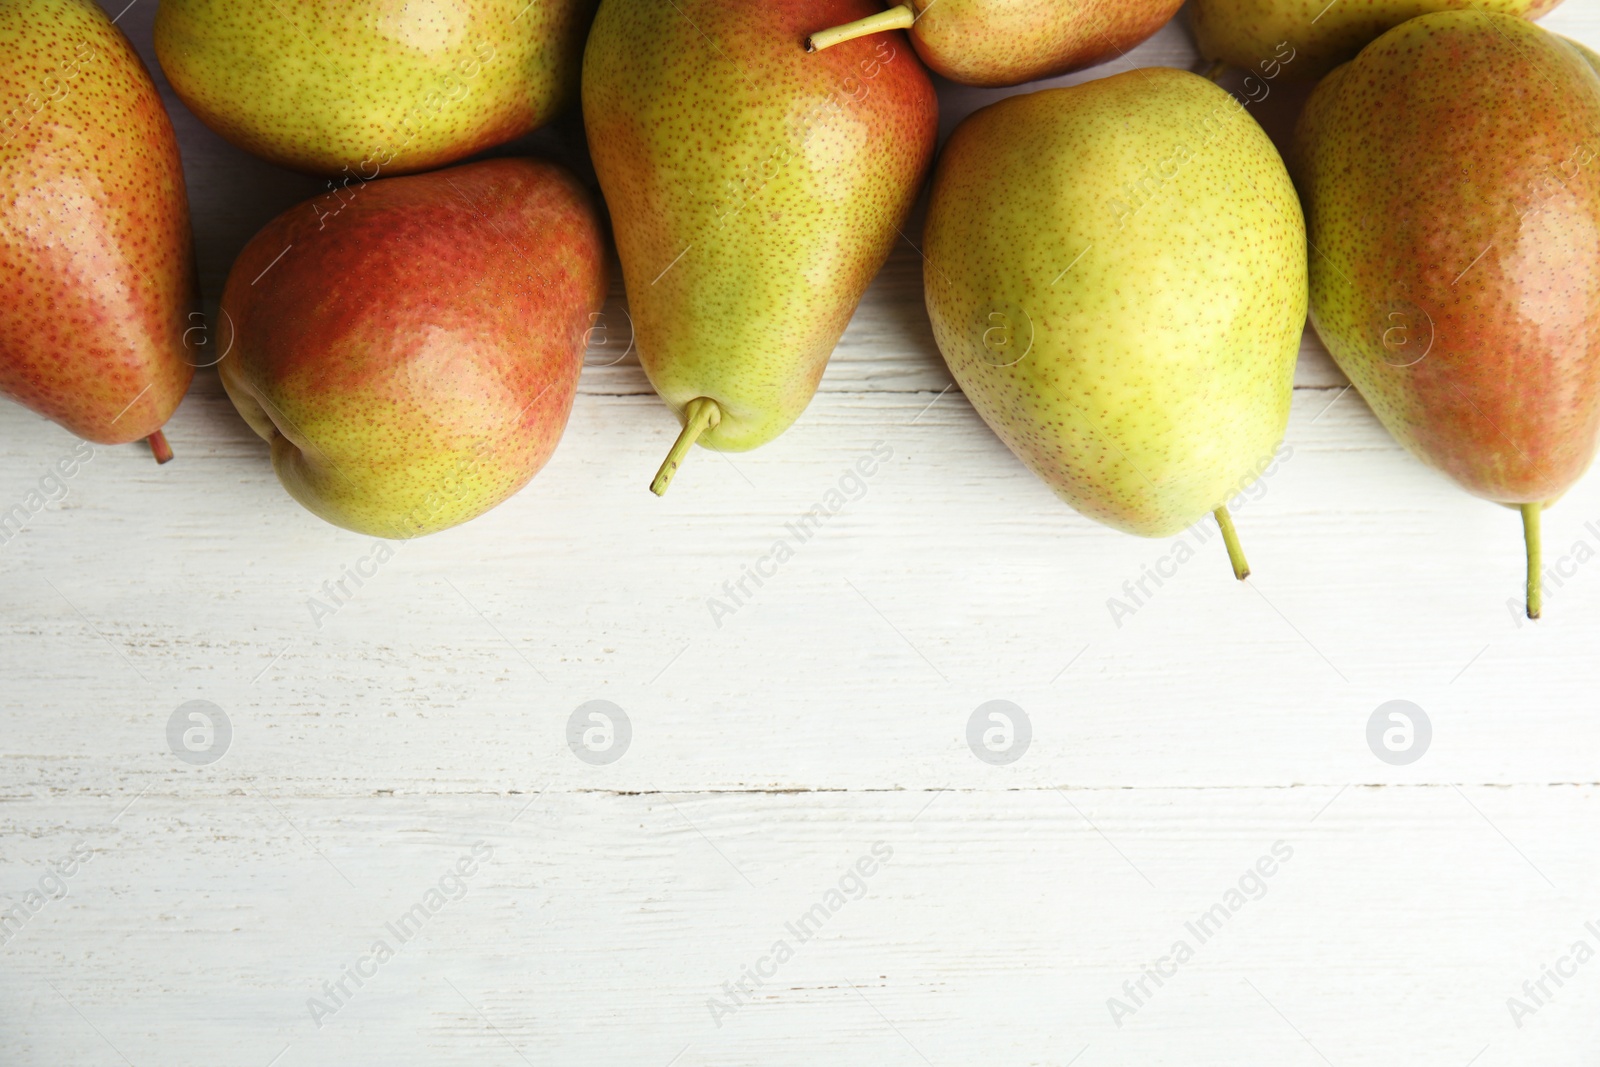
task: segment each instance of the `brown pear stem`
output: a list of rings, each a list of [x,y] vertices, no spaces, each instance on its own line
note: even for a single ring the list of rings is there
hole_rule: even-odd
[[[888,30],[910,28],[915,21],[916,15],[909,4],[901,4],[882,12],[842,25],[817,32],[807,39],[806,48],[807,52],[814,52],[867,35]]]
[[[158,464],[165,464],[173,459],[174,455],[169,443],[160,429],[145,438]]]
[[[689,401],[684,410],[685,424],[650,486],[651,491],[659,497],[665,493],[688,450],[706,430],[714,428],[720,423],[721,411],[715,401],[702,397]]]
[[[1526,611],[1528,619],[1535,620],[1540,618],[1542,608],[1541,519],[1542,503],[1530,503],[1520,505],[1524,528],[1527,566],[1526,587]]]
[[[1214,510],[1214,516],[1222,533],[1229,558],[1235,577],[1239,580],[1245,580],[1250,575],[1250,569],[1240,544],[1230,515],[1225,505]]]

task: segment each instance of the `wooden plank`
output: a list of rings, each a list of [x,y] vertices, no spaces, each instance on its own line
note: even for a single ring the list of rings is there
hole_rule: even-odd
[[[1571,844],[1598,830],[1596,787],[1055,790],[701,795],[598,792],[293,798],[268,781],[223,793],[197,771],[191,797],[163,798],[118,793],[28,806],[15,871],[28,877],[81,842],[92,858],[7,944],[0,1014],[12,1062],[105,1063],[129,1062],[372,1063],[792,1064],[1068,1064],[1317,1064],[1450,1063],[1579,1065],[1594,1063],[1600,974],[1591,960],[1517,1028],[1506,1003],[1583,939],[1594,947],[1596,858]],[[1193,955],[1164,963],[1165,985],[1123,990],[1184,941]],[[359,963],[369,977],[335,998],[322,989]],[[426,897],[463,859],[483,861],[431,903]],[[768,973],[748,997],[723,988],[759,968]],[[361,962],[382,939],[394,958]]]
[[[1236,510],[1256,575],[1234,583],[1215,538],[1148,542],[1100,528],[1057,500],[1007,453],[951,384],[921,309],[920,256],[906,240],[868,293],[805,416],[776,443],[741,457],[697,452],[663,501],[644,489],[676,428],[617,331],[592,346],[572,424],[550,467],[521,495],[467,527],[401,546],[357,586],[347,571],[377,555],[372,541],[328,527],[292,503],[208,370],[170,427],[179,461],[158,469],[139,448],[100,449],[67,480],[43,481],[75,440],[15,406],[0,406],[0,508],[50,498],[0,550],[0,958],[0,1063],[325,1063],[816,1064],[1477,1064],[1593,1065],[1600,964],[1586,963],[1517,1026],[1506,1003],[1583,940],[1600,952],[1595,860],[1580,846],[1596,820],[1594,649],[1600,600],[1600,485],[1586,480],[1546,516],[1547,560],[1560,570],[1537,628],[1516,618],[1522,564],[1516,515],[1470,498],[1399,450],[1307,332],[1284,459]],[[203,283],[213,301],[237,251],[262,224],[319,187],[247,157],[204,129],[169,95],[193,196]],[[308,1006],[481,840],[494,855],[319,1028]],[[895,851],[750,998],[726,992],[879,841]],[[1393,699],[1423,708],[1432,738],[1413,764],[1383,762],[1369,745],[1369,720]],[[1014,763],[984,762],[967,739],[976,710],[999,699],[1021,707],[1032,739]],[[579,759],[569,739],[576,709],[600,699],[623,708],[632,736],[615,762]],[[180,759],[168,730],[195,699],[223,709],[232,735],[215,763]],[[1295,851],[1204,945],[1186,929],[1281,840]],[[1116,1024],[1107,1001],[1188,935],[1195,955]],[[5,915],[77,848],[91,857],[21,926]],[[1185,28],[1174,22],[1127,62],[1198,67]],[[1544,24],[1600,46],[1600,4],[1568,0]],[[572,120],[519,144],[586,169]],[[941,86],[942,126],[1005,94]],[[147,56],[154,0],[136,0],[121,21]],[[1286,91],[1257,110],[1281,144],[1296,104]],[[804,540],[789,529],[820,504],[829,513]],[[618,283],[607,322],[625,321]]]
[[[623,788],[937,787],[981,770],[960,744],[966,718],[984,700],[1013,699],[1038,719],[1038,748],[1073,760],[1072,778],[1097,784],[1274,784],[1386,780],[1363,742],[1366,717],[1386,699],[1413,699],[1438,720],[1440,781],[1594,781],[1586,747],[1597,667],[1591,649],[1600,585],[1593,565],[1576,566],[1536,630],[1512,612],[1523,570],[1516,514],[1469,497],[1398,450],[1353,393],[1299,391],[1284,460],[1237,516],[1257,573],[1237,584],[1207,522],[1189,537],[1195,557],[1177,565],[1175,544],[1122,536],[1071,512],[1006,453],[958,394],[823,394],[793,431],[763,450],[731,459],[701,452],[662,501],[644,488],[676,425],[653,397],[583,396],[558,455],[528,491],[466,527],[404,545],[344,602],[323,588],[375,553],[373,541],[327,527],[283,494],[260,447],[213,385],[186,400],[170,437],[183,460],[158,469],[139,449],[103,449],[0,555],[0,572],[15,599],[0,625],[19,702],[5,712],[24,792],[93,789],[108,750],[162,754],[166,716],[187,699],[212,699],[237,720],[241,776],[263,773],[318,793],[327,774],[358,787],[457,790],[539,760],[566,767],[565,717],[587,699],[613,699],[635,717],[639,758],[615,766]],[[22,499],[72,439],[9,408],[0,499]],[[1586,481],[1547,518],[1552,563],[1574,543],[1600,544],[1600,485]],[[840,487],[852,495],[823,523],[802,518]],[[876,448],[893,453],[869,479],[851,474]],[[472,759],[440,765],[461,739],[472,740]],[[759,588],[745,575],[758,566],[776,573]],[[795,554],[779,567],[771,559],[781,539]],[[1158,588],[1146,573],[1174,571]]]

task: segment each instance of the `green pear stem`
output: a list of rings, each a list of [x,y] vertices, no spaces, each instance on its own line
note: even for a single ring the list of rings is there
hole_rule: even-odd
[[[715,401],[702,397],[690,401],[685,407],[685,425],[651,484],[650,489],[658,497],[665,493],[687,452],[706,429],[714,428],[720,423],[721,415],[720,409]]]
[[[1235,577],[1239,580],[1244,580],[1250,575],[1250,569],[1238,539],[1236,531],[1227,508],[1223,506],[1215,510],[1213,514],[1222,533],[1229,558]]]
[[[1202,76],[1214,83],[1218,83],[1221,77],[1227,69],[1227,64],[1223,61],[1219,60],[1214,62],[1204,71]]]
[[[806,51],[814,52],[867,35],[888,30],[910,28],[917,17],[909,4],[901,4],[879,13],[813,34],[806,41]]]
[[[1541,522],[1542,504],[1537,502],[1520,505],[1524,528],[1527,565],[1526,590],[1526,611],[1528,619],[1535,620],[1540,618],[1542,607]]]
[[[169,443],[160,429],[145,438],[158,464],[165,464],[173,459],[174,455]]]

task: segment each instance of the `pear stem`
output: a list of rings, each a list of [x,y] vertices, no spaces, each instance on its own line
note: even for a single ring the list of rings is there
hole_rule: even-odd
[[[1214,83],[1219,83],[1221,77],[1227,69],[1227,64],[1223,61],[1219,60],[1214,62],[1203,72],[1202,76]]]
[[[169,443],[160,429],[145,438],[158,464],[165,464],[173,459],[174,455]]]
[[[721,415],[720,409],[715,401],[702,397],[690,401],[685,407],[685,424],[650,486],[651,491],[659,497],[665,493],[687,452],[706,429],[714,428],[720,423]]]
[[[1236,531],[1227,508],[1223,506],[1215,510],[1213,514],[1222,533],[1229,558],[1235,577],[1239,580],[1245,580],[1250,575],[1250,568],[1238,539]]]
[[[812,34],[806,41],[806,50],[812,53],[848,41],[877,32],[911,27],[915,21],[916,15],[909,4],[901,4],[882,12],[842,25]]]
[[[1541,552],[1541,523],[1542,503],[1528,503],[1520,506],[1524,526],[1527,566],[1526,589],[1526,607],[1527,617],[1532,620],[1540,618],[1542,607]]]

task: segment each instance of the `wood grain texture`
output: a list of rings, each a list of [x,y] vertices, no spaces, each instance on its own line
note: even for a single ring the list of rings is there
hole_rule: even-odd
[[[911,1065],[1582,1065],[1600,1059],[1600,959],[1583,964],[1518,1028],[1506,1004],[1583,940],[1600,951],[1600,867],[1586,843],[1600,826],[1595,642],[1600,630],[1599,481],[1587,479],[1545,517],[1547,561],[1564,570],[1537,628],[1514,615],[1523,569],[1517,515],[1468,497],[1395,446],[1308,333],[1283,462],[1237,510],[1255,576],[1236,584],[1214,535],[1173,569],[1174,543],[1126,538],[1075,515],[1025,472],[951,386],[921,309],[920,258],[906,241],[871,288],[806,415],[773,445],[736,457],[697,452],[661,501],[644,488],[677,428],[625,348],[625,326],[592,348],[569,431],[548,468],[514,500],[465,527],[404,545],[329,616],[309,609],[374,543],[323,524],[290,501],[210,371],[203,371],[168,432],[179,460],[158,469],[139,448],[101,448],[0,552],[0,1064],[254,1064]],[[238,247],[317,184],[250,159],[207,132],[169,95],[193,192],[202,277],[213,299]],[[25,500],[75,439],[9,405],[0,409],[0,511]],[[1367,749],[1368,717],[1392,699],[1413,700],[1432,720],[1432,746],[1416,764],[1391,767]],[[634,735],[622,759],[600,767],[575,759],[566,732],[575,707],[600,698],[624,708]],[[978,761],[965,740],[973,709],[1001,698],[1026,710],[1032,745],[1006,767]],[[169,750],[168,719],[191,699],[224,708],[234,737],[218,763],[191,767]],[[481,840],[493,853],[403,946],[387,929]],[[1205,944],[1186,929],[1282,841],[1294,852]],[[307,1004],[383,936],[397,951],[318,1027]],[[1195,954],[1117,1026],[1107,1002],[1183,938]],[[75,846],[90,859],[18,927],[4,919]],[[1187,31],[1177,22],[1128,57],[1132,63],[1195,66]],[[1545,25],[1600,46],[1600,3],[1568,0]],[[880,841],[894,852],[834,911],[826,894]],[[749,997],[724,991],[783,938],[794,951]],[[942,86],[943,126],[1002,94]],[[570,123],[524,144],[583,168]],[[836,489],[846,500],[803,544],[787,528]],[[156,0],[138,0],[121,20],[146,56]],[[796,552],[758,587],[744,575],[786,537]],[[785,928],[822,902],[827,919],[803,942]],[[869,477],[849,476],[875,447],[890,452]]]

